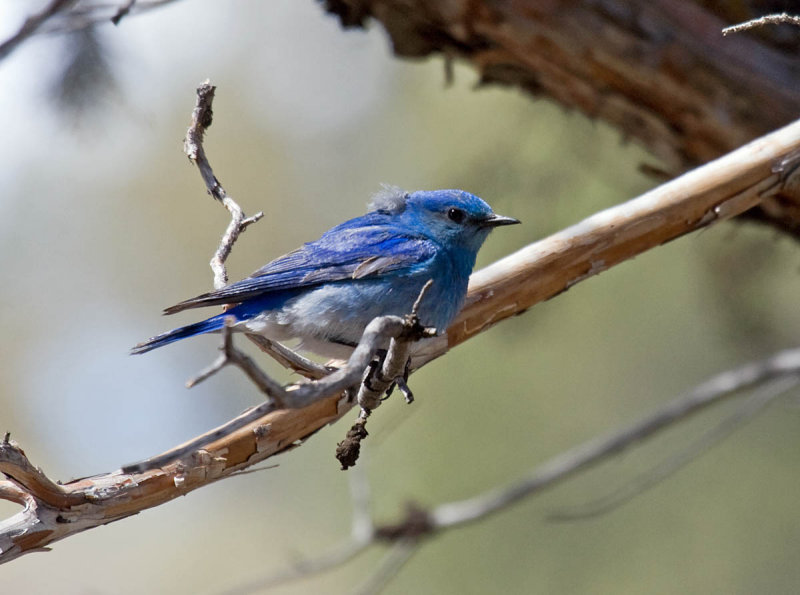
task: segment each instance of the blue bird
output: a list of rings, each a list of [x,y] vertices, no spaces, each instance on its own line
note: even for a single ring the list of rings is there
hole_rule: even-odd
[[[226,311],[203,321],[162,333],[135,346],[131,353],[140,354],[188,337],[221,330],[227,317],[235,317],[234,330],[261,334],[273,340],[300,338],[299,347],[327,357],[347,358],[357,344],[366,325],[378,316],[408,314],[424,284],[432,278],[433,283],[420,304],[418,315],[422,324],[441,330],[446,328],[462,306],[478,251],[493,227],[520,223],[517,219],[498,215],[480,198],[461,190],[439,190],[408,193],[394,187],[385,187],[373,197],[368,213],[345,222],[327,231],[322,237],[272,261],[247,278],[222,288],[182,302],[165,310],[166,315],[202,306],[233,305]]]

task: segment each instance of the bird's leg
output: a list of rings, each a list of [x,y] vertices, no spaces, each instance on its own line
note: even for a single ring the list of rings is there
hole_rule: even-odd
[[[376,356],[370,363],[364,375],[363,384],[370,390],[376,392],[377,390],[373,383],[373,379],[381,383],[385,383],[388,379],[383,376],[383,370],[388,352],[386,349],[380,349],[376,351]],[[404,396],[406,403],[411,403],[415,400],[413,393],[408,386],[407,382],[410,372],[411,359],[407,358],[402,375],[394,378],[380,401],[384,401],[390,397],[396,386],[401,391]]]
[[[414,396],[407,383],[408,378],[410,374],[411,359],[409,357],[406,362],[402,376],[396,377],[386,391],[385,396],[380,400],[384,401],[389,398],[396,386],[403,395],[407,404],[411,404],[414,400]]]
[[[396,378],[394,383],[387,393],[387,398],[393,386],[396,384],[403,395],[407,404],[411,404],[414,400],[414,396],[407,383],[410,372],[411,358],[409,357],[406,362],[402,376]]]

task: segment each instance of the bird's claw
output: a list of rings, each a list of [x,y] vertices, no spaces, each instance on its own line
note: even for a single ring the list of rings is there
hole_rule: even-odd
[[[413,393],[408,386],[407,382],[410,372],[410,366],[411,362],[409,358],[406,362],[402,376],[396,377],[386,390],[385,395],[379,400],[384,401],[390,397],[396,386],[404,396],[406,403],[411,403],[415,400]],[[379,350],[376,354],[377,357],[370,362],[364,377],[363,384],[370,390],[375,392],[376,390],[372,382],[374,378],[383,382],[384,380],[381,376],[381,372],[387,354],[387,350]]]

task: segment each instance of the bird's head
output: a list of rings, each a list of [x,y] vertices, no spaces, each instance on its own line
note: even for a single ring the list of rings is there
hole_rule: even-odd
[[[426,191],[406,192],[398,188],[388,186],[374,196],[369,210],[385,213],[397,218],[398,223],[415,231],[446,247],[460,247],[476,253],[490,232],[495,227],[520,223],[520,220],[495,214],[490,206],[480,198],[462,190],[453,189]]]

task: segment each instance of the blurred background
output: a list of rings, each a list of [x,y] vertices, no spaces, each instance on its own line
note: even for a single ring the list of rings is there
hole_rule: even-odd
[[[262,398],[236,370],[227,370],[188,392],[182,384],[216,357],[217,338],[202,337],[134,358],[127,349],[150,335],[196,319],[196,312],[164,320],[160,309],[211,288],[210,259],[229,216],[207,196],[199,175],[181,152],[197,85],[207,77],[218,86],[207,150],[216,174],[249,215],[263,209],[265,218],[241,237],[228,264],[234,280],[345,219],[359,214],[382,182],[413,189],[464,187],[525,224],[493,233],[479,256],[479,266],[655,186],[637,167],[657,162],[607,127],[507,88],[477,88],[475,72],[457,65],[453,85],[446,85],[443,60],[396,61],[380,28],[345,32],[316,2],[191,0],[79,35],[35,38],[0,64],[0,354],[0,424],[51,477],[63,480],[100,473],[157,453],[223,422]],[[411,377],[417,400],[411,407],[394,397],[373,416],[360,467],[366,469],[379,520],[398,518],[409,500],[432,506],[511,482],[536,465],[583,441],[630,423],[713,374],[795,344],[800,333],[798,245],[769,229],[727,223],[658,248],[598,276],[459,347]],[[733,409],[716,410],[575,480],[470,527],[444,534],[423,546],[385,593],[792,593],[800,583],[797,455],[800,419],[796,395],[785,399],[678,474],[608,515],[563,524],[547,520],[551,512],[600,497],[685,445]],[[223,481],[141,515],[58,542],[51,553],[28,555],[0,568],[1,587],[7,593],[214,593],[286,568],[297,560],[326,551],[350,533],[349,481],[332,456],[354,414],[272,462],[278,467]],[[348,593],[367,576],[384,553],[378,548],[332,573],[282,587],[276,593]],[[0,39],[6,39],[41,2],[7,0],[0,5]],[[97,67],[60,79],[77,47]],[[17,509],[3,501],[3,518]]]

